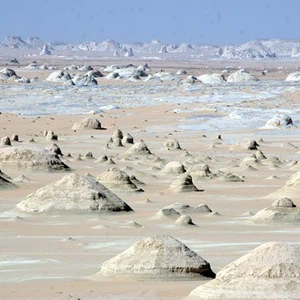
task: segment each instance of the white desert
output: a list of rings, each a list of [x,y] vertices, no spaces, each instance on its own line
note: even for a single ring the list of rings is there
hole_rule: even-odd
[[[299,233],[300,213],[300,127],[299,42],[290,40],[265,40],[248,42],[242,45],[226,45],[166,44],[159,40],[126,44],[111,40],[67,44],[44,41],[39,38],[6,37],[0,44],[0,193],[0,299],[25,299],[138,300],[221,299],[300,299]],[[148,24],[140,23],[141,29]]]

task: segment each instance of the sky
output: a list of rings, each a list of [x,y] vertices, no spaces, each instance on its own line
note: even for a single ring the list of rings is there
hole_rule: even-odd
[[[271,38],[300,39],[300,0],[70,0],[18,0],[8,1],[0,0],[2,26],[0,26],[0,39],[2,40],[5,36],[14,35],[23,37],[36,36],[45,41],[61,41],[73,43],[93,40],[99,42],[111,38],[121,43],[144,42],[159,38],[163,43],[218,44],[240,44],[250,40]]]

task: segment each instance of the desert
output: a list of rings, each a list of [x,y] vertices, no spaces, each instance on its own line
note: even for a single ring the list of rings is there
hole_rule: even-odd
[[[180,45],[176,48],[153,41],[139,46],[134,44],[124,47],[112,41],[67,46],[48,43],[32,38],[26,41],[18,37],[9,37],[0,46],[0,140],[0,242],[0,299],[147,299],[299,299],[300,292],[299,235],[300,211],[299,159],[300,147],[299,61],[295,53],[290,51],[292,42],[282,41],[281,52],[277,49],[279,41],[250,43],[218,51],[215,47],[205,48],[214,59],[200,59],[204,48]]]

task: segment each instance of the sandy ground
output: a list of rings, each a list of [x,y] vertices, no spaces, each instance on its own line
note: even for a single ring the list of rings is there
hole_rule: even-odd
[[[26,117],[4,113],[0,115],[1,136],[19,134],[21,141],[15,145],[46,147],[50,145],[43,135],[43,130],[52,130],[60,136],[57,142],[64,154],[71,153],[73,158],[62,159],[76,172],[98,175],[112,166],[85,159],[79,160],[73,159],[90,151],[97,158],[105,154],[113,158],[119,168],[132,168],[131,173],[144,183],[144,193],[136,194],[121,192],[116,193],[134,209],[133,213],[119,215],[77,214],[33,215],[20,213],[18,218],[8,212],[30,193],[61,177],[63,173],[41,173],[1,168],[3,172],[14,178],[22,174],[30,179],[31,183],[19,183],[17,189],[1,190],[0,208],[0,299],[181,299],[204,281],[188,281],[176,282],[116,280],[104,279],[95,282],[92,277],[99,269],[103,262],[126,249],[134,242],[144,237],[157,234],[166,234],[176,237],[208,261],[215,272],[262,243],[269,241],[299,242],[299,229],[297,225],[282,224],[278,225],[257,225],[240,216],[247,211],[256,212],[272,203],[274,199],[266,199],[265,196],[283,186],[288,178],[300,168],[290,162],[298,160],[300,143],[299,128],[290,129],[291,135],[285,131],[263,130],[263,141],[259,147],[267,157],[278,156],[284,163],[279,166],[258,166],[256,171],[237,165],[252,152],[238,146],[231,148],[238,141],[245,139],[260,139],[262,131],[255,128],[244,130],[213,132],[183,131],[175,128],[189,114],[184,112],[179,115],[173,112],[178,103],[137,108],[131,107],[95,115],[101,122],[105,130],[86,130],[73,132],[72,124],[86,116],[81,115]],[[208,164],[212,172],[216,173],[220,170],[244,176],[245,182],[225,182],[217,178],[196,180],[194,184],[205,192],[177,194],[169,190],[169,186],[176,176],[163,174],[158,170],[154,170],[147,160],[127,161],[123,154],[129,147],[106,149],[105,144],[116,128],[132,134],[136,141],[143,139],[153,153],[167,162],[177,160],[186,163],[187,158],[182,156],[184,151],[168,151],[161,148],[168,137],[175,137],[184,149]],[[176,201],[194,206],[204,203],[221,215],[205,216],[194,213],[190,214],[197,227],[177,227],[172,219],[152,219],[159,209]],[[285,98],[295,110],[299,110],[299,92],[286,93]],[[144,226],[137,229],[129,225],[132,219]],[[185,105],[191,110],[196,104],[190,103]],[[215,140],[220,132],[223,136],[221,141]],[[268,180],[271,175],[276,175],[278,179]],[[251,102],[243,104],[248,107],[256,104]],[[38,75],[47,77],[48,71]],[[286,77],[278,73],[274,78]],[[293,200],[300,205],[300,197]],[[27,142],[34,137],[35,143]],[[266,80],[274,79],[271,74]],[[198,114],[207,114],[206,110]],[[297,147],[291,147],[288,142]]]

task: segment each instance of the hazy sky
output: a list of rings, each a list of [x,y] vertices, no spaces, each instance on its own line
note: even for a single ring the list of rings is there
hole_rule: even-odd
[[[123,43],[127,42],[148,41],[158,37],[163,43],[200,43],[218,44],[241,43],[252,39],[275,38],[300,39],[300,29],[300,0],[70,0],[15,0],[1,1],[1,12],[2,26],[0,26],[0,39],[7,35],[17,35],[26,38],[30,36],[38,36],[47,41],[55,41],[78,42],[90,40],[100,41],[111,38]]]

